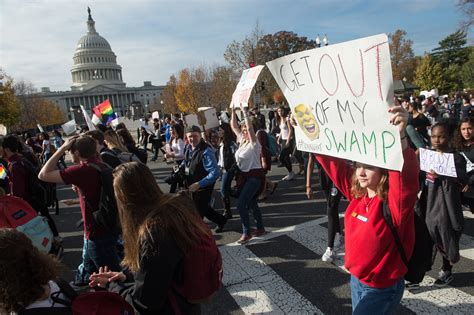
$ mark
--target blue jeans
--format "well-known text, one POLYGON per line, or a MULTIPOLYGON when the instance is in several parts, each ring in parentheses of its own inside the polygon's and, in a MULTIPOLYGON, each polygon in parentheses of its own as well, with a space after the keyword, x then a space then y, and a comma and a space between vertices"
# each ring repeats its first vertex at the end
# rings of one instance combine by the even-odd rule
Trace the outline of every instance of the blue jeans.
POLYGON ((224 172, 222 176, 221 189, 221 194, 223 198, 230 198, 231 186, 233 180, 235 176, 235 170, 232 168, 230 168, 230 169, 224 172))
POLYGON ((101 267, 107 266, 112 271, 121 271, 120 260, 117 251, 117 237, 106 236, 106 237, 90 240, 84 239, 84 242, 82 256, 82 261, 77 270, 76 278, 76 282, 81 283, 89 283, 89 277, 101 267))
POLYGON ((371 287, 361 282, 355 277, 351 275, 351 280, 350 284, 351 288, 352 304, 352 308, 353 314, 361 314, 393 314, 400 302, 402 298, 404 290, 404 279, 402 278, 394 285, 388 288, 380 289, 371 287))
POLYGON ((257 193, 261 186, 261 179, 253 177, 248 177, 240 193, 236 206, 239 212, 242 224, 243 230, 243 234, 248 235, 250 234, 249 209, 251 209, 253 214, 257 229, 262 230, 264 229, 261 212, 257 202, 257 193))

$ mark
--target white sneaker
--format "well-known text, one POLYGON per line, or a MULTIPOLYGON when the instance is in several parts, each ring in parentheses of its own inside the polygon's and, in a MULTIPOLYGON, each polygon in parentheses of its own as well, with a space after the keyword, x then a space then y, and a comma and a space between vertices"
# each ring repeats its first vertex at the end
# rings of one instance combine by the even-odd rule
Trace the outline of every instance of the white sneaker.
POLYGON ((326 251, 323 255, 322 257, 322 261, 326 262, 331 263, 333 262, 335 258, 335 254, 331 248, 329 246, 326 251))
POLYGON ((336 233, 334 243, 334 251, 337 251, 344 248, 344 236, 339 233, 336 233))
POLYGON ((290 181, 291 180, 295 177, 295 173, 293 171, 289 173, 289 174, 282 178, 282 180, 286 181, 290 181))

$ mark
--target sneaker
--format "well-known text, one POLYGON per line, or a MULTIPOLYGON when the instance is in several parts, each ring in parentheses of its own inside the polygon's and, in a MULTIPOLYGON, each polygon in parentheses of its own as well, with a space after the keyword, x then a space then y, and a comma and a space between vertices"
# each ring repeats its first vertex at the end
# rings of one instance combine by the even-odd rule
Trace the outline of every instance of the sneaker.
POLYGON ((419 283, 413 283, 408 281, 405 283, 405 287, 408 291, 412 292, 416 291, 420 289, 420 287, 419 283))
POLYGON ((339 233, 336 233, 334 243, 334 251, 337 251, 342 249, 343 247, 344 249, 344 236, 339 233))
POLYGON ((335 255, 333 251, 329 246, 326 251, 323 255, 322 257, 322 261, 325 262, 332 263, 334 260, 335 259, 335 255))
POLYGON ((264 229, 254 229, 253 231, 252 229, 251 236, 254 237, 258 237, 263 235, 267 233, 268 232, 264 229))
POLYGON ((89 286, 89 284, 84 282, 72 281, 68 284, 76 291, 83 290, 89 286))
POLYGON ((438 287, 443 287, 447 285, 453 280, 453 276, 451 272, 452 271, 445 271, 441 270, 439 273, 439 277, 438 278, 434 283, 435 286, 438 287))
POLYGON ((295 173, 293 171, 291 172, 286 176, 281 179, 284 181, 288 181, 292 180, 295 176, 295 173))
POLYGON ((241 245, 245 244, 251 240, 252 238, 252 236, 247 234, 243 234, 239 240, 236 242, 241 245))

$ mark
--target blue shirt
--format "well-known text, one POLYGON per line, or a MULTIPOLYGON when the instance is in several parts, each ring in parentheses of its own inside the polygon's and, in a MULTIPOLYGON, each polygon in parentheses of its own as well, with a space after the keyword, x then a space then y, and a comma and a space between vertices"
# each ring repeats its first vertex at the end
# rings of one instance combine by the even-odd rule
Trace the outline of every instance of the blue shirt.
MULTIPOLYGON (((208 174, 202 179, 198 182, 200 189, 210 185, 214 184, 220 176, 220 169, 217 163, 217 159, 216 158, 215 153, 209 146, 202 152, 202 160, 203 166, 205 170, 208 174)), ((186 164, 186 160, 183 160, 182 164, 186 164)), ((190 152, 191 157, 194 150, 190 152)))

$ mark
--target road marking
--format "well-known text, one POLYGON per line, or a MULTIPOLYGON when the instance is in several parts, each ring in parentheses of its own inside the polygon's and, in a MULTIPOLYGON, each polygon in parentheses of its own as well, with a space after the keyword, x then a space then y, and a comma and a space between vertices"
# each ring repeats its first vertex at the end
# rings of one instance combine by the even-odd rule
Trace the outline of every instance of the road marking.
POLYGON ((270 267, 252 252, 244 246, 221 246, 220 249, 223 259, 224 271, 223 284, 245 314, 265 313, 280 314, 323 314, 320 310, 293 288, 285 281, 270 267))

